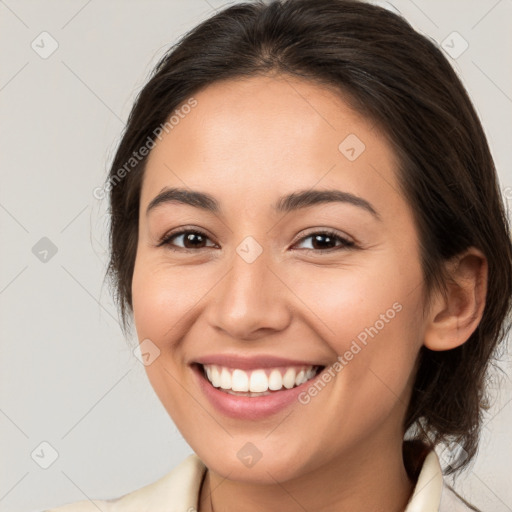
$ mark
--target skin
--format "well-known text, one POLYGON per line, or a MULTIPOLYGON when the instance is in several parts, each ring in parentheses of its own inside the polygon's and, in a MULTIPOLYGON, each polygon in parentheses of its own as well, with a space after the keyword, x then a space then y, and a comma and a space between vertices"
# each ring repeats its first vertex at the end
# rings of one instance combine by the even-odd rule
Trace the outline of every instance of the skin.
POLYGON ((132 285, 134 320, 139 340, 150 339, 161 353, 146 369, 151 385, 187 442, 209 468, 200 491, 199 511, 236 511, 242 502, 244 511, 403 511, 415 485, 406 474, 402 458, 403 420, 411 390, 418 351, 423 344, 434 350, 447 350, 465 342, 477 326, 483 310, 487 267, 484 256, 473 247, 450 264, 455 276, 446 296, 435 294, 431 309, 423 317, 423 283, 417 234, 412 210, 398 191, 395 155, 383 134, 372 123, 351 109, 340 93, 285 75, 218 82, 194 95, 198 103, 150 152, 141 192, 138 245, 132 285), (403 307, 308 404, 296 403, 261 421, 227 418, 213 407, 202 392, 188 363, 205 354, 275 355, 329 365, 346 352, 357 335, 398 302, 403 307), (362 208, 346 203, 327 203, 280 215, 270 207, 281 195, 310 188, 347 191, 368 200, 380 216, 380 221, 362 208), (187 188, 212 194, 221 204, 222 214, 214 214, 178 202, 163 204, 146 215, 147 204, 166 186, 187 188), (184 226, 206 232, 201 245, 188 244, 182 235, 172 240, 177 252, 158 244, 163 236, 184 226), (328 228, 357 244, 352 248, 342 247, 335 238, 330 252, 310 236, 328 228), (253 236, 264 252, 250 265, 235 250, 246 236, 253 236), (337 147, 351 133, 365 143, 365 150, 352 162, 337 147), (246 468, 236 454, 249 441, 263 454, 255 465, 246 468))

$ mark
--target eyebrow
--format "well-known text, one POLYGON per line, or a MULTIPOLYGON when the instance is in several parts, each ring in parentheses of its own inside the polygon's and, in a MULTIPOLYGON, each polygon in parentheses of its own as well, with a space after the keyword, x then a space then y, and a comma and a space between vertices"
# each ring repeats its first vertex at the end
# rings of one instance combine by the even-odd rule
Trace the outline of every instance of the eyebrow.
MULTIPOLYGON (((273 210, 279 213, 286 213, 317 205, 336 202, 347 203, 363 209, 372 214, 377 220, 381 220, 380 215, 369 202, 362 198, 351 193, 334 189, 325 190, 313 189, 302 190, 280 197, 277 202, 272 205, 273 210)), ((152 199, 146 210, 146 215, 159 206, 170 203, 178 203, 188 205, 216 214, 221 214, 221 208, 219 202, 214 197, 207 193, 181 188, 174 188, 164 187, 158 195, 152 199)))

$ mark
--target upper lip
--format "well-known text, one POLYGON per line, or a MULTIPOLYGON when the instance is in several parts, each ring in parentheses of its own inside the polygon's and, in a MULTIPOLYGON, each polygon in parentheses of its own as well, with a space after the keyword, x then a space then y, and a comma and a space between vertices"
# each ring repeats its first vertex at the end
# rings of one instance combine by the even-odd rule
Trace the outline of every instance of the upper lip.
POLYGON ((233 354, 212 354, 195 359, 192 363, 197 363, 203 365, 213 364, 226 367, 247 370, 262 368, 266 368, 286 366, 325 366, 320 363, 302 360, 295 360, 269 355, 241 356, 233 354))

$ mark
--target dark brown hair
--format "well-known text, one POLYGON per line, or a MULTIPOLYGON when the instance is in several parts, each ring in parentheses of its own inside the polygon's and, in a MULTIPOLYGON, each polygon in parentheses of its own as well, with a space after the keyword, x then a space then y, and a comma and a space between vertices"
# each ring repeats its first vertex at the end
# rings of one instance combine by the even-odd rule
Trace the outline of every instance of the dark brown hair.
POLYGON ((512 288, 512 249, 509 226, 492 157, 480 121, 462 84, 437 44, 417 32, 400 16, 382 8, 355 0, 277 0, 236 4, 220 11, 183 36, 161 59, 135 102, 113 161, 106 184, 110 197, 110 260, 107 272, 122 319, 122 325, 125 335, 132 311, 131 287, 138 237, 139 200, 146 156, 120 177, 120 171, 139 149, 155 138, 155 130, 166 122, 171 114, 200 90, 217 81, 261 75, 292 75, 339 91, 359 113, 377 123, 392 144, 400 164, 397 175, 403 195, 412 207, 420 241, 426 309, 433 289, 442 290, 449 277, 443 271, 443 262, 472 246, 479 248, 488 259, 488 291, 482 320, 467 342, 450 351, 432 351, 424 347, 420 350, 417 374, 403 429, 432 446, 441 442, 456 442, 468 455, 453 462, 448 472, 463 468, 476 453, 486 399, 486 375, 498 344, 505 339, 509 329, 512 288))

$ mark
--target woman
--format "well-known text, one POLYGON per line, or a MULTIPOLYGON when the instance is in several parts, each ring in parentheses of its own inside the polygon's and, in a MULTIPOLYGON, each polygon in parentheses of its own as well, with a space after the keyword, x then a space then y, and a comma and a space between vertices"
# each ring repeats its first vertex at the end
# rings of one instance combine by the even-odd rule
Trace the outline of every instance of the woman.
POLYGON ((111 257, 109 271, 126 332, 133 319, 151 386, 195 453, 155 483, 116 499, 79 502, 52 510, 245 511, 430 511, 478 510, 457 497, 443 482, 441 464, 433 448, 445 446, 445 471, 450 474, 465 468, 477 452, 487 365, 509 328, 512 287, 512 246, 496 173, 484 132, 465 90, 441 51, 394 13, 356 0, 290 0, 238 4, 225 9, 191 31, 162 58, 134 105, 106 184, 111 203, 111 257))

